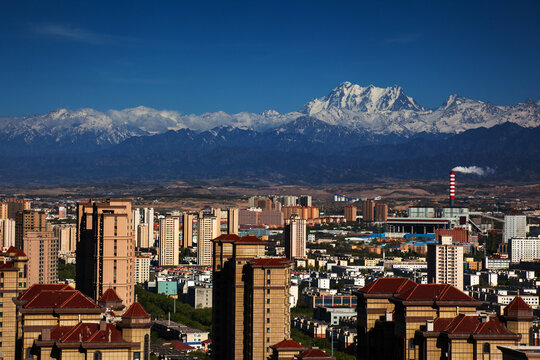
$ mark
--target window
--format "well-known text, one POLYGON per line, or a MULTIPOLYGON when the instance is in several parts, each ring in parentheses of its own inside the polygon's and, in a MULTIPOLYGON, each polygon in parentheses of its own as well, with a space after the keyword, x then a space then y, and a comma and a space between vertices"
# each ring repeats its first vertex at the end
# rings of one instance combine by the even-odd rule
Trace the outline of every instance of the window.
POLYGON ((270 308, 267 308, 267 313, 270 313, 270 308))
POLYGON ((483 353, 485 354, 490 353, 490 344, 488 343, 484 343, 483 348, 483 353))
POLYGON ((270 299, 267 299, 266 303, 269 304, 270 304, 270 299))
POLYGON ((140 360, 140 352, 134 352, 133 355, 133 360, 140 360))
POLYGON ((409 339, 409 350, 414 350, 415 346, 414 343, 414 339, 409 339))
POLYGON ((270 333, 270 328, 267 328, 266 331, 268 333, 270 333))
POLYGON ((270 318, 267 318, 266 321, 268 323, 270 323, 270 318))

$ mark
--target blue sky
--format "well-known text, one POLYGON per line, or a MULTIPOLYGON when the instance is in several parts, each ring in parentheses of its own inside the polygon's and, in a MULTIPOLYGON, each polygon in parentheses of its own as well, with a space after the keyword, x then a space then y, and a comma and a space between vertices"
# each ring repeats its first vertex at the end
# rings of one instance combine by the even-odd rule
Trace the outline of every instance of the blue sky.
POLYGON ((322 96, 343 81, 380 86, 400 85, 421 104, 428 107, 437 107, 452 93, 503 105, 540 97, 540 1, 410 1, 205 1, 30 1, 2 0, 0 4, 0 116, 18 115, 45 112, 61 107, 72 108, 91 107, 99 110, 120 109, 141 105, 190 113, 223 110, 229 112, 275 110, 282 112, 298 110, 309 99, 322 96))

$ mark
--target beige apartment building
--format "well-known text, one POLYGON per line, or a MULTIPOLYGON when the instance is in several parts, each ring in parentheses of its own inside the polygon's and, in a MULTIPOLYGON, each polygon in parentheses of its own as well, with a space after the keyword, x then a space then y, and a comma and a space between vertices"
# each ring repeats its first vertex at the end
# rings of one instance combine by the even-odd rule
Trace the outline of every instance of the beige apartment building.
POLYGON ((375 201, 371 200, 366 200, 362 202, 363 217, 363 221, 366 222, 371 222, 375 221, 375 201))
POLYGON ((150 247, 149 236, 148 232, 150 227, 146 224, 139 224, 137 227, 137 231, 138 247, 144 248, 148 248, 150 247))
POLYGON ((76 239, 77 229, 75 225, 58 225, 60 226, 55 226, 53 231, 59 242, 59 253, 75 253, 76 249, 76 244, 77 240, 76 239))
POLYGON ((159 220, 159 245, 158 260, 160 266, 177 266, 179 263, 179 216, 168 216, 159 220))
POLYGON ((7 205, 7 218, 11 219, 15 219, 18 212, 31 209, 31 201, 29 200, 25 200, 12 198, 8 198, 4 201, 7 205))
POLYGON ((300 219, 297 215, 292 215, 286 222, 284 229, 285 252, 287 259, 306 258, 306 244, 307 240, 306 225, 306 220, 300 219))
POLYGON ((8 248, 15 245, 15 228, 16 230, 15 220, 11 219, 3 218, 5 219, 0 219, 0 244, 2 248, 8 248))
POLYGON ((28 285, 48 283, 56 283, 58 280, 58 248, 59 250, 58 240, 53 231, 30 231, 24 238, 23 245, 23 249, 28 257, 28 285))
POLYGON ((230 234, 238 234, 239 224, 239 209, 237 208, 229 208, 227 211, 228 218, 227 219, 227 233, 230 234))
POLYGON ((0 202, 0 220, 3 219, 8 219, 8 203, 6 202, 0 202))
POLYGON ((99 299, 108 288, 113 288, 123 301, 126 307, 134 302, 135 254, 134 250, 133 215, 131 199, 105 199, 103 200, 90 200, 86 203, 79 203, 77 209, 77 289, 93 299, 99 299))
POLYGON ((0 331, 1 335, 0 348, 0 359, 15 359, 15 352, 17 328, 16 319, 16 307, 12 299, 17 297, 26 290, 28 285, 27 278, 27 257, 23 251, 11 247, 6 251, 0 253, 0 276, 2 280, 2 298, 0 301, 2 309, 0 312, 0 331))
POLYGON ((241 360, 245 359, 264 360, 270 356, 272 345, 290 337, 290 270, 291 262, 285 258, 265 258, 265 245, 263 241, 253 236, 239 237, 234 234, 220 235, 213 242, 213 308, 213 358, 223 360, 241 360))
POLYGON ((212 265, 212 240, 220 235, 220 225, 219 218, 213 215, 205 214, 201 216, 200 215, 198 220, 197 255, 197 265, 212 265))
POLYGON ((194 218, 193 214, 185 213, 181 216, 183 216, 182 235, 182 247, 185 248, 193 246, 193 222, 194 218))
POLYGON ((388 214, 388 205, 384 204, 376 204, 375 207, 374 212, 375 222, 387 222, 388 214))
POLYGON ((23 244, 23 240, 27 233, 31 231, 48 231, 53 230, 49 223, 48 225, 47 219, 47 215, 43 212, 34 211, 30 210, 24 210, 16 213, 15 247, 24 250, 23 244))
POLYGON ((349 222, 356 222, 357 218, 357 210, 356 206, 352 205, 346 205, 344 208, 344 216, 346 221, 349 222))
POLYGON ((428 283, 447 284, 452 285, 461 290, 463 290, 463 247, 459 245, 452 245, 452 238, 448 236, 440 236, 440 244, 430 244, 428 247, 427 259, 428 271, 428 283))

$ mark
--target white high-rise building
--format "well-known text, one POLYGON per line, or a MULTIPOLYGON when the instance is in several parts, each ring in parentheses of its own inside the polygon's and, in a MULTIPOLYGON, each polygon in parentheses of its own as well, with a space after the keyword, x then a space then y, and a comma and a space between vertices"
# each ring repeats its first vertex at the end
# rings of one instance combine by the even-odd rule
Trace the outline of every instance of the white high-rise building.
POLYGON ((1 246, 4 248, 8 248, 15 245, 15 224, 16 224, 15 220, 6 218, 4 219, 0 219, 0 236, 1 246))
POLYGON ((531 261, 540 259, 540 237, 514 237, 509 240, 509 246, 508 248, 510 260, 513 264, 521 261, 531 261))
POLYGON ((175 266, 179 264, 179 216, 168 216, 159 220, 159 253, 158 260, 160 266, 175 266))
POLYGON ((441 236, 440 240, 440 244, 430 244, 428 247, 427 261, 428 271, 428 283, 445 284, 450 284, 463 291, 464 285, 463 258, 463 246, 459 245, 453 245, 451 236, 441 236))
POLYGON ((299 216, 295 214, 290 217, 290 219, 287 219, 284 229, 285 253, 288 259, 302 258, 306 258, 306 245, 307 239, 306 224, 306 220, 302 220, 299 216))
POLYGON ((149 281, 150 257, 144 256, 136 256, 135 261, 135 282, 141 284, 149 281))
POLYGON ((197 265, 212 265, 213 250, 213 245, 212 240, 220 235, 220 223, 217 217, 209 214, 199 216, 198 223, 197 246, 197 265))
POLYGON ((525 215, 505 215, 504 219, 503 238, 503 243, 507 244, 511 238, 522 238, 526 237, 527 229, 527 221, 525 215))
POLYGON ((135 239, 135 243, 136 247, 152 247, 154 244, 154 208, 137 208, 133 210, 133 226, 135 239), (146 225, 146 229, 139 230, 139 225, 146 225), (142 233, 146 238, 140 239, 142 233))

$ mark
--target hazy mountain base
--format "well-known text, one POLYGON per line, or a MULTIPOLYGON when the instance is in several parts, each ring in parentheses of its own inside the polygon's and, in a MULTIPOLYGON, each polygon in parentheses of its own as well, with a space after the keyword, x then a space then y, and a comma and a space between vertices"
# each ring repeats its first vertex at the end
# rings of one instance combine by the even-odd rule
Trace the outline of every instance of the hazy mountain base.
POLYGON ((467 166, 474 165, 490 169, 487 181, 501 179, 513 179, 519 181, 534 181, 540 179, 540 128, 523 128, 514 124, 507 123, 487 129, 475 129, 444 139, 419 138, 400 144, 367 145, 324 152, 324 148, 332 148, 333 136, 317 143, 318 152, 312 151, 315 145, 306 145, 312 136, 293 138, 286 149, 280 150, 280 144, 271 144, 267 141, 246 142, 241 140, 212 144, 188 146, 181 139, 175 139, 174 134, 165 134, 137 139, 136 146, 129 146, 127 152, 124 143, 105 151, 83 154, 60 154, 52 156, 26 156, 0 159, 0 183, 11 184, 53 184, 109 182, 187 180, 202 179, 264 179, 275 182, 294 184, 366 183, 382 179, 433 179, 445 177, 450 169, 456 166, 467 166), (171 137, 168 142, 160 141, 165 137, 171 137))

